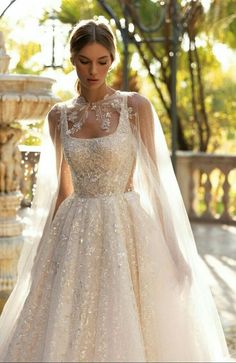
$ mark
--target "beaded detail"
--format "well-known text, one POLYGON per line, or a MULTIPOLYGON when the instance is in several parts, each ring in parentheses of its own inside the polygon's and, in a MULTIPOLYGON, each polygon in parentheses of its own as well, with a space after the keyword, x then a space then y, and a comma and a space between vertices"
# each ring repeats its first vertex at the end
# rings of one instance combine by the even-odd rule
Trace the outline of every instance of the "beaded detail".
MULTIPOLYGON (((107 134, 101 137, 86 139, 78 137, 74 137, 67 131, 71 131, 68 127, 68 118, 72 113, 74 118, 78 117, 83 110, 75 108, 71 113, 71 105, 63 105, 61 122, 62 126, 61 136, 64 147, 64 155, 71 169, 71 173, 75 192, 81 197, 88 197, 102 195, 109 195, 115 193, 122 193, 129 190, 128 181, 132 174, 132 168, 134 164, 135 156, 132 141, 130 123, 128 117, 128 108, 126 107, 127 99, 118 95, 114 95, 103 100, 97 103, 98 107, 101 111, 107 110, 108 114, 113 116, 115 112, 119 114, 118 124, 114 132, 107 134)), ((113 122, 113 118, 109 118, 109 122, 113 122)), ((88 117, 85 114, 84 118, 88 117)))
POLYGON ((80 96, 72 102, 72 105, 73 111, 68 114, 67 121, 72 123, 72 127, 68 129, 66 133, 71 136, 81 130, 86 121, 89 118, 90 112, 94 112, 96 122, 99 123, 101 129, 109 133, 112 117, 114 112, 119 113, 121 112, 121 106, 119 98, 113 98, 118 92, 117 90, 114 94, 110 95, 106 95, 102 100, 95 102, 87 102, 84 97, 80 96))

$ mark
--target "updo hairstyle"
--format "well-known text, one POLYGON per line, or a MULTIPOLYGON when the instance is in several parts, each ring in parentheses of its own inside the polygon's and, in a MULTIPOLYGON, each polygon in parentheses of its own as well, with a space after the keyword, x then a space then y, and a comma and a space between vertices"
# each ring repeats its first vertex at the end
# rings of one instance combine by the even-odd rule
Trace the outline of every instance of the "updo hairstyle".
POLYGON ((105 24, 104 22, 92 20, 83 20, 76 25, 72 31, 70 38, 70 46, 71 60, 74 65, 74 58, 79 51, 85 46, 95 42, 105 47, 110 53, 112 62, 116 59, 116 45, 114 36, 110 26, 105 24))

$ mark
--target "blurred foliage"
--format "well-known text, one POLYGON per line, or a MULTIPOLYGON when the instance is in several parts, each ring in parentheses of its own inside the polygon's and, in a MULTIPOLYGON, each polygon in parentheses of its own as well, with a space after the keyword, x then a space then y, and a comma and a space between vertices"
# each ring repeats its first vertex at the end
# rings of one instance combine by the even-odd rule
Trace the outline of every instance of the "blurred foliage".
POLYGON ((231 48, 236 49, 236 1, 234 0, 227 0, 223 1, 221 0, 211 0, 211 6, 207 14, 204 29, 216 40, 222 43, 226 44, 231 48))
MULTIPOLYGON (((236 103, 235 99, 236 89, 236 83, 232 78, 233 68, 227 72, 222 72, 221 66, 219 62, 213 54, 211 50, 211 46, 207 45, 204 47, 198 47, 199 54, 204 65, 203 69, 203 73, 205 92, 205 98, 206 110, 208 115, 211 134, 207 152, 227 152, 231 153, 236 152, 236 103)), ((186 60, 187 54, 183 51, 179 57, 177 90, 178 100, 178 108, 182 123, 187 137, 193 144, 193 150, 198 150, 198 145, 194 142, 197 132, 196 125, 193 121, 192 111, 190 99, 190 84, 188 74, 186 67, 186 60)), ((164 112, 159 115, 163 122, 165 131, 170 139, 170 123, 164 112)))
MULTIPOLYGON (((194 39, 199 60, 204 92, 204 106, 207 114, 210 131, 210 139, 206 151, 213 152, 225 150, 229 152, 236 152, 236 103, 235 99, 236 85, 236 79, 233 68, 225 72, 213 52, 214 45, 219 42, 228 45, 231 49, 236 49, 236 17, 235 12, 236 0, 211 0, 210 9, 205 13, 200 1, 178 0, 180 10, 180 26, 183 30, 183 37, 178 54, 178 80, 177 85, 178 107, 178 117, 189 149, 199 150, 198 128, 193 111, 191 89, 191 80, 189 68, 189 49, 193 44, 189 43, 189 39, 194 39)), ((130 44, 129 48, 130 90, 140 91, 150 98, 157 110, 167 137, 168 144, 170 145, 171 122, 170 116, 153 83, 148 76, 149 74, 142 61, 141 56, 137 56, 138 51, 134 44, 130 44), (132 60, 135 54, 139 69, 132 69, 132 60)), ((78 0, 62 0, 60 8, 50 13, 46 11, 40 21, 40 25, 53 15, 63 23, 74 25, 81 19, 96 18, 100 15, 110 19, 111 15, 103 9, 97 0, 82 1, 78 0)), ((170 106, 170 44, 166 42, 163 44, 157 43, 154 48, 157 58, 142 44, 141 49, 155 79, 158 87, 168 107, 170 106)), ((154 28, 162 13, 159 0, 135 0, 129 1, 121 0, 117 1, 109 0, 103 1, 119 20, 124 17, 122 6, 126 3, 136 11, 132 13, 134 17, 136 16, 143 27, 154 28)), ((19 54, 19 60, 13 72, 18 73, 27 73, 40 74, 43 66, 34 61, 34 56, 41 51, 40 44, 32 42, 25 44, 10 40, 7 46, 19 54)), ((109 83, 115 88, 122 88, 123 46, 121 32, 116 29, 118 51, 121 55, 120 63, 108 76, 109 83)), ((167 37, 171 31, 170 26, 171 12, 166 17, 164 27, 149 36, 154 37, 162 36, 167 37)), ((64 71, 67 75, 73 68, 68 58, 64 63, 64 71)), ((58 95, 63 99, 67 99, 72 95, 66 90, 59 90, 58 95)), ((198 78, 196 59, 191 64, 194 78, 198 78)), ((198 97, 196 98, 197 113, 201 111, 198 97)), ((135 33, 141 35, 140 29, 136 26, 135 33)), ((35 134, 27 141, 37 140, 35 134)), ((130 31, 132 35, 132 21, 129 21, 130 31)), ((115 22, 111 20, 111 25, 115 31, 115 22)), ((194 92, 199 93, 199 89, 197 86, 194 92)), ((172 2, 170 0, 162 1, 166 3, 172 2)), ((7 21, 3 26, 7 28, 7 21)))
MULTIPOLYGON (((123 84, 123 70, 122 63, 120 63, 116 68, 114 72, 110 78, 111 78, 109 83, 113 88, 118 90, 122 89, 123 84)), ((130 91, 135 92, 139 92, 140 90, 141 81, 137 71, 131 69, 130 71, 129 78, 128 87, 130 91)))
POLYGON ((14 73, 25 74, 34 74, 39 75, 42 70, 42 67, 37 62, 33 60, 33 56, 37 54, 41 51, 41 45, 35 42, 21 43, 15 42, 17 41, 10 40, 9 43, 9 47, 16 52, 19 58, 14 70, 14 73))
MULTIPOLYGON (((55 10, 53 13, 53 17, 54 16, 63 23, 74 25, 81 19, 86 19, 93 18, 95 13, 96 14, 98 10, 98 6, 96 2, 97 1, 89 0, 84 1, 72 0, 62 0, 61 3, 60 10, 55 10)), ((41 24, 51 17, 52 15, 51 13, 46 11, 40 21, 41 24)))

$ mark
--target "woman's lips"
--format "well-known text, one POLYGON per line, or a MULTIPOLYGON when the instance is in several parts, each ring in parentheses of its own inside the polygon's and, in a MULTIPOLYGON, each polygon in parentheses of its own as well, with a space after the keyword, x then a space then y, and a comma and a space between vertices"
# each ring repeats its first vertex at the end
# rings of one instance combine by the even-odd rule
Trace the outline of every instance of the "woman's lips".
POLYGON ((88 79, 88 82, 90 82, 94 83, 100 81, 97 79, 88 79))

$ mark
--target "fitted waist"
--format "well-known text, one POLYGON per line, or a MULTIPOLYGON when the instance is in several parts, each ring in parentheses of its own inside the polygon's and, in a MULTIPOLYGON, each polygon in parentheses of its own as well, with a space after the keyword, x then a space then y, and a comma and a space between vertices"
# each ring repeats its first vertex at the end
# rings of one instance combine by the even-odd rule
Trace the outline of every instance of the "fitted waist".
POLYGON ((138 194, 134 189, 130 189, 122 192, 120 190, 119 192, 115 191, 116 192, 100 193, 81 193, 77 191, 74 191, 71 196, 71 197, 81 199, 105 199, 115 197, 128 197, 137 196, 138 194))

